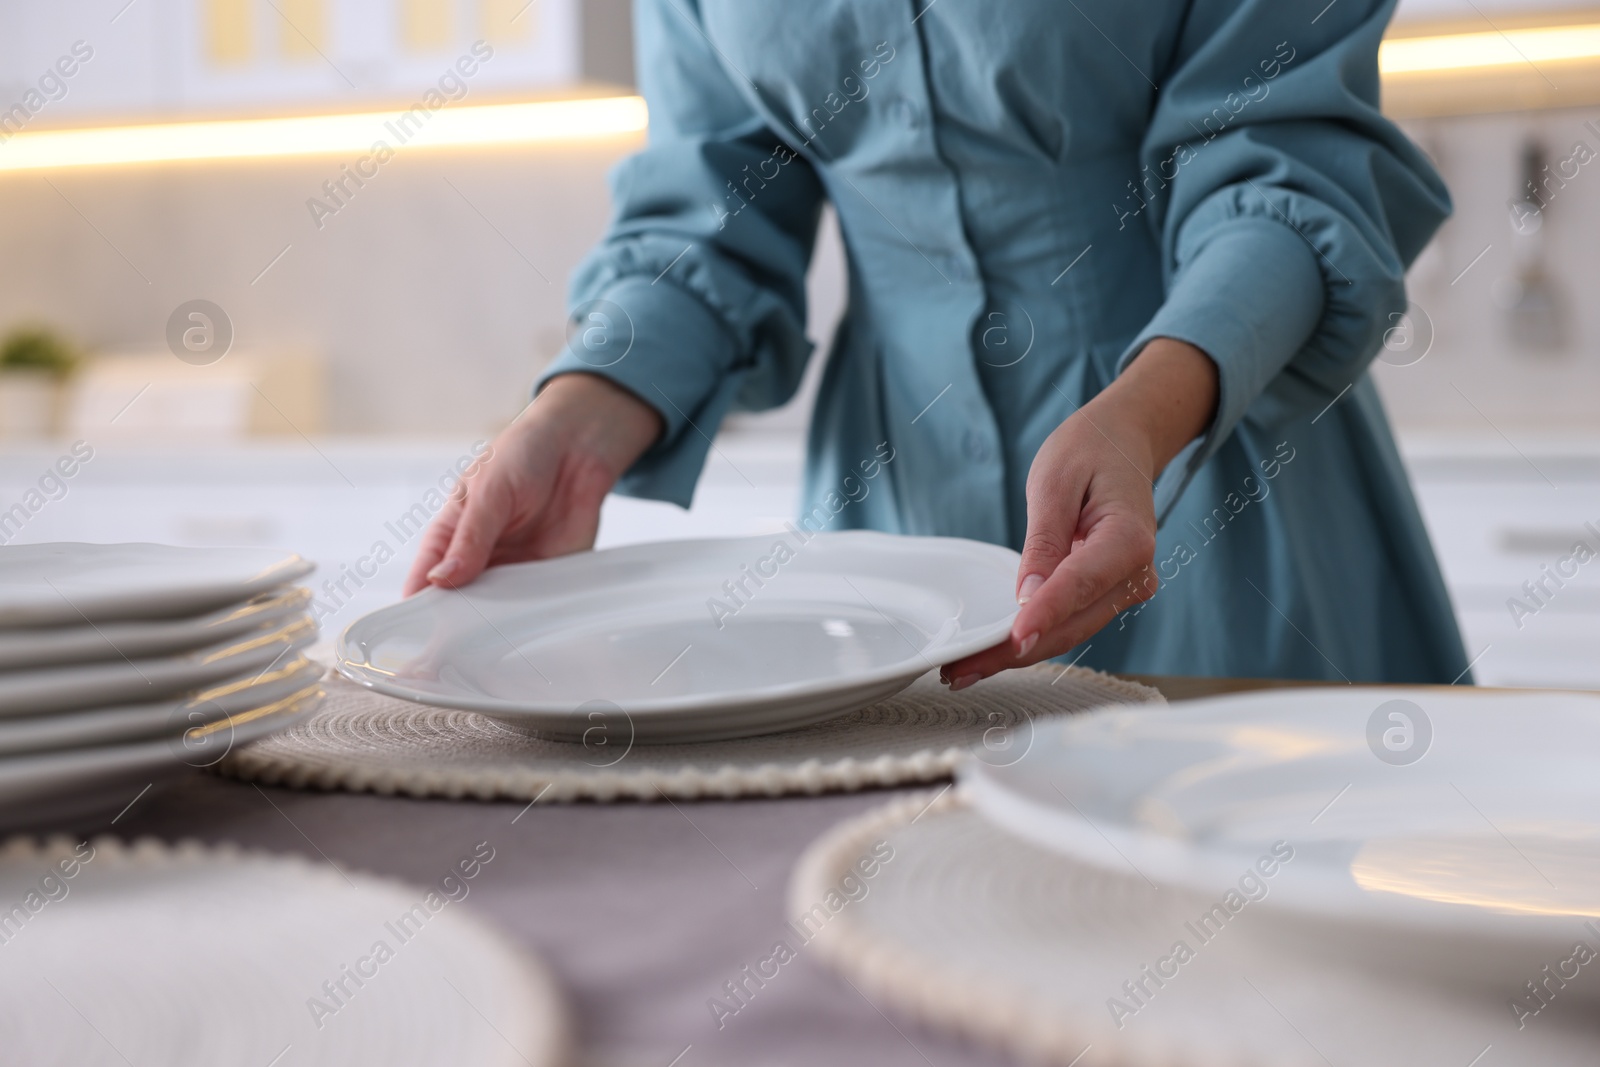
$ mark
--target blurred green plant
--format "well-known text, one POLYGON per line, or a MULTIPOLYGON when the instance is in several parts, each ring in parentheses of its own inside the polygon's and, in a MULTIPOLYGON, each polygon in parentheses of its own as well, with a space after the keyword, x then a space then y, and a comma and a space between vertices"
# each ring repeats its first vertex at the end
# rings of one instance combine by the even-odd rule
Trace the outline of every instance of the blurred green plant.
POLYGON ((46 328, 28 327, 14 330, 0 344, 0 373, 15 371, 47 372, 59 377, 66 377, 78 364, 78 355, 74 348, 61 336, 46 328))

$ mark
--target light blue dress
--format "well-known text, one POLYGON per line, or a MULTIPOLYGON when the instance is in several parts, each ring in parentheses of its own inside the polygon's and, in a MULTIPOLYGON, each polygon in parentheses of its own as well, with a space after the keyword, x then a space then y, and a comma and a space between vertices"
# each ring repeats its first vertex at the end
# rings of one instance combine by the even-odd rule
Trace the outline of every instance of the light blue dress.
POLYGON ((1428 682, 1470 681, 1452 609, 1367 367, 1405 307, 1403 272, 1450 210, 1448 193, 1423 156, 1378 110, 1377 48, 1395 0, 1020 0, 998 6, 963 0, 637 0, 638 71, 650 111, 650 145, 614 172, 615 222, 573 279, 574 340, 547 373, 602 373, 657 408, 666 433, 623 479, 621 491, 686 505, 725 413, 780 405, 793 395, 808 359, 804 279, 824 201, 836 207, 849 258, 849 308, 831 349, 811 428, 803 512, 814 526, 953 535, 1018 546, 1026 530, 1024 483, 1040 442, 1157 335, 1181 339, 1206 350, 1221 370, 1216 422, 1158 481, 1160 593, 1073 652, 1085 665, 1130 672, 1428 682))

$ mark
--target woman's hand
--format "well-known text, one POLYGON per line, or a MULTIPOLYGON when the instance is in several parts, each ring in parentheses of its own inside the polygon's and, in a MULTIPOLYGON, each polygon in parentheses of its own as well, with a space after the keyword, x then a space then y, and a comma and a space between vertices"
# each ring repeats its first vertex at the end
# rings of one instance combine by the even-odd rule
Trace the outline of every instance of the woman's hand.
POLYGON ((943 667, 940 677, 958 690, 1005 669, 1034 663, 1065 653, 1107 625, 1120 612, 1153 596, 1158 585, 1152 563, 1157 540, 1152 482, 1169 461, 1214 419, 1218 388, 1216 365, 1202 350, 1178 341, 1159 337, 1148 344, 1117 380, 1060 425, 1043 444, 1031 465, 1027 487, 1028 525, 1018 576, 1017 598, 1021 607, 1007 642, 943 667))
POLYGON ((525 411, 495 438, 490 455, 472 470, 426 531, 403 588, 407 596, 431 584, 454 589, 475 580, 488 565, 548 558, 592 548, 597 531, 601 504, 618 478, 661 435, 662 421, 654 410, 627 391, 594 374, 574 373, 552 378, 525 411))

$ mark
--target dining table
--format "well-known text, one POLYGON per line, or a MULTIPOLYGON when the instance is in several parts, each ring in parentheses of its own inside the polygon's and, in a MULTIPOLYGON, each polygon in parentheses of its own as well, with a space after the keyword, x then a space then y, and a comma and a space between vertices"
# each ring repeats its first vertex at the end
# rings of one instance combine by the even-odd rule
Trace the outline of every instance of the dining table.
MULTIPOLYGON (((783 932, 788 881, 798 858, 811 842, 843 820, 907 796, 947 791, 951 782, 810 796, 614 803, 452 800, 265 787, 203 772, 138 798, 114 818, 58 827, 76 835, 236 844, 252 850, 299 855, 341 871, 374 874, 421 885, 433 881, 485 841, 495 852, 462 905, 545 962, 565 994, 577 1065, 599 1067, 804 1067, 842 1064, 919 1067, 974 1067, 1011 1061, 898 1014, 805 953, 757 992, 735 1016, 718 1018, 707 1005, 742 968, 765 956, 783 932)), ((1264 680, 1133 676, 1173 701, 1301 683, 1264 680)))

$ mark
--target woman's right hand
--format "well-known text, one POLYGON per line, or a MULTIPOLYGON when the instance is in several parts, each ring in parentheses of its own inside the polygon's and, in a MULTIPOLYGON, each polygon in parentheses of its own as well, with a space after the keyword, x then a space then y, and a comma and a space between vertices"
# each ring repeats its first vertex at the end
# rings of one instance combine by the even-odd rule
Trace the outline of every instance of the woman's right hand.
POLYGON ((491 451, 474 466, 426 531, 403 588, 407 596, 431 585, 453 588, 472 582, 489 566, 547 558, 593 548, 602 501, 620 476, 655 442, 664 427, 659 414, 633 394, 594 374, 570 373, 551 379, 525 411, 494 439, 491 451))

